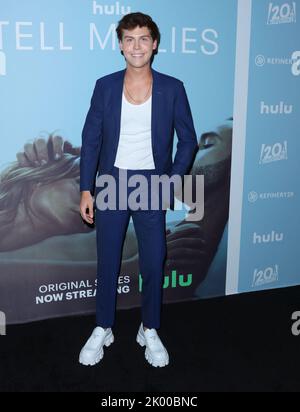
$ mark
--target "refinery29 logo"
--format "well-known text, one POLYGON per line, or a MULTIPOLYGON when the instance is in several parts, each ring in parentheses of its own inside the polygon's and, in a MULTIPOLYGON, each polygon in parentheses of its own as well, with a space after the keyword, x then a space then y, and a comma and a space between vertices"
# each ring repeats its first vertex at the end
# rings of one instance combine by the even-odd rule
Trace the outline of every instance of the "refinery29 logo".
POLYGON ((292 59, 293 63, 292 64, 292 74, 295 76, 299 76, 300 74, 300 51, 295 51, 292 55, 292 59))

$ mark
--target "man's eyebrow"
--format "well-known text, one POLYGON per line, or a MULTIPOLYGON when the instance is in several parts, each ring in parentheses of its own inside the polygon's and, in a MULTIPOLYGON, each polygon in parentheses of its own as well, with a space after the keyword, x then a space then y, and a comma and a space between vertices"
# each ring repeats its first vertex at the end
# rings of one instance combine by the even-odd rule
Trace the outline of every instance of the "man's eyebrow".
POLYGON ((128 38, 139 37, 152 37, 149 35, 146 34, 142 35, 134 35, 136 36, 128 35, 124 35, 124 38, 128 38))

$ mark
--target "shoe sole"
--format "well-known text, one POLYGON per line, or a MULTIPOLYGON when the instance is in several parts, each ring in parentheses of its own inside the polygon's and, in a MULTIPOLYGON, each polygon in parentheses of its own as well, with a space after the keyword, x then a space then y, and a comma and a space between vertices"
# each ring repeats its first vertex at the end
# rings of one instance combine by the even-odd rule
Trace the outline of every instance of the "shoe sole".
MULTIPOLYGON (((102 346, 100 350, 95 357, 94 361, 84 361, 80 355, 79 359, 79 363, 85 366, 93 366, 100 362, 102 359, 104 355, 104 351, 102 346)), ((103 346, 109 347, 114 341, 114 336, 112 332, 105 338, 103 346)))
MULTIPOLYGON (((169 363, 169 357, 168 355, 166 361, 162 362, 155 362, 152 357, 150 352, 149 352, 148 348, 146 348, 145 353, 145 357, 149 364, 150 364, 154 367, 163 367, 168 365, 169 363)), ((136 340, 138 344, 142 347, 146 346, 145 338, 138 332, 136 340)))

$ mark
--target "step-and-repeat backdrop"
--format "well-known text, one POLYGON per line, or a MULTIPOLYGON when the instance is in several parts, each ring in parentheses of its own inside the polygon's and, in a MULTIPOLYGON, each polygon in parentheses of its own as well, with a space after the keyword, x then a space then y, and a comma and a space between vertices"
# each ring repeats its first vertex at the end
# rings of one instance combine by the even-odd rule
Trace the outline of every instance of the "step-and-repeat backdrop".
POLYGON ((299 208, 299 179, 300 165, 298 155, 300 151, 300 25, 296 14, 300 12, 300 1, 278 1, 255 0, 251 2, 241 2, 238 16, 236 91, 234 112, 235 126, 233 139, 235 143, 232 155, 232 184, 228 256, 227 293, 252 291, 289 286, 300 283, 300 264, 298 258, 300 250, 298 239, 300 227, 299 208))
MULTIPOLYGON (((205 176, 199 199, 204 193, 204 217, 198 222, 188 221, 189 207, 176 199, 175 211, 167 211, 167 256, 163 289, 164 303, 208 297, 299 283, 299 264, 296 258, 299 224, 297 187, 299 140, 299 101, 300 63, 299 25, 296 14, 299 1, 231 0, 133 0, 129 1, 71 0, 23 0, 0 0, 0 253, 0 309, 6 316, 7 323, 18 323, 47 318, 95 312, 96 242, 95 229, 84 224, 79 214, 79 169, 81 133, 96 79, 126 67, 120 51, 115 30, 123 14, 138 11, 151 15, 161 30, 161 45, 153 63, 156 70, 181 79, 184 83, 189 99, 199 142, 199 149, 190 173, 205 176), (40 149, 47 147, 48 161, 41 162, 40 149)), ((141 303, 142 280, 139 271, 137 238, 130 220, 125 240, 119 277, 117 309, 136 307, 141 303)), ((177 138, 175 134, 174 151, 175 156, 177 138)))

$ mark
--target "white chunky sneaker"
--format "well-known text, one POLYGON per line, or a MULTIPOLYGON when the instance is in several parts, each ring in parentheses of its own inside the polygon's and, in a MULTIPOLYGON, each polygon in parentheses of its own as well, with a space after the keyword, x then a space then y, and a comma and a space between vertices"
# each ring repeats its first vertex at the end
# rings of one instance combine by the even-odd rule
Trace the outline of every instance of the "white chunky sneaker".
POLYGON ((145 353, 145 358, 152 366, 157 367, 163 367, 169 364, 169 357, 168 353, 166 349, 162 343, 155 329, 154 328, 145 330, 144 332, 143 323, 141 323, 138 332, 136 339, 138 343, 142 346, 146 346, 145 353))
POLYGON ((114 342, 114 337, 111 328, 104 329, 98 326, 93 331, 91 335, 82 349, 79 356, 79 362, 83 365, 88 366, 92 366, 98 363, 102 359, 104 354, 103 347, 104 345, 108 347, 112 343, 114 342))

